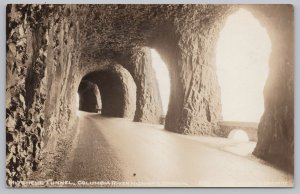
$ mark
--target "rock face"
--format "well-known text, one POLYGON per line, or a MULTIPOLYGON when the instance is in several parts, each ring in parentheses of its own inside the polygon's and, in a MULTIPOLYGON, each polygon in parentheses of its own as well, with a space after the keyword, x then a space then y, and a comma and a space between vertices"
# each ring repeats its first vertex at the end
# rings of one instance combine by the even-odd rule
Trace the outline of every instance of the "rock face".
MULTIPOLYGON (((168 66, 171 78, 171 95, 164 129, 184 134, 213 135, 218 129, 217 122, 222 119, 221 112, 220 91, 216 75, 215 56, 215 46, 219 32, 228 14, 232 13, 238 6, 218 5, 7 5, 7 57, 6 62, 7 88, 6 115, 7 185, 16 186, 18 180, 26 180, 42 163, 43 154, 55 150, 58 135, 63 136, 76 122, 76 96, 81 80, 87 80, 97 84, 100 91, 103 105, 102 110, 105 115, 133 118, 137 121, 158 123, 162 112, 158 88, 149 53, 149 47, 156 49, 168 66)), ((294 128, 293 97, 293 36, 291 6, 245 6, 268 28, 273 45, 270 66, 270 73, 265 90, 265 111, 258 130, 258 143, 254 154, 275 163, 279 161, 293 163, 294 128)))
POLYGON ((78 89, 79 99, 79 110, 89 112, 97 112, 102 108, 101 99, 100 93, 98 87, 95 83, 86 80, 82 80, 80 84, 78 89))
POLYGON ((206 18, 207 21, 197 21, 207 23, 201 28, 195 28, 194 25, 184 25, 180 22, 175 25, 180 36, 176 37, 169 36, 168 32, 160 38, 164 43, 157 42, 153 43, 168 65, 169 65, 171 81, 171 94, 168 111, 166 116, 165 129, 179 133, 190 134, 212 135, 218 128, 217 122, 222 118, 221 113, 220 90, 216 75, 215 57, 214 49, 217 38, 217 33, 220 23, 214 22, 216 19, 214 13, 222 10, 215 10, 210 10, 211 12, 206 18), (174 39, 177 41, 174 45, 174 39))
POLYGON ((272 42, 272 52, 270 58, 270 72, 264 89, 265 107, 265 111, 260 121, 258 129, 258 143, 253 153, 257 156, 266 160, 267 160, 276 165, 291 172, 294 170, 294 21, 293 16, 294 14, 292 5, 288 5, 278 6, 263 6, 259 8, 252 7, 248 8, 253 11, 268 31, 272 42))
MULTIPOLYGON (((73 98, 72 94, 68 93, 66 89, 74 72, 78 63, 78 54, 76 50, 77 45, 78 23, 71 6, 33 5, 7 5, 7 67, 6 72, 7 78, 6 119, 7 123, 6 130, 6 145, 7 155, 6 164, 7 168, 6 175, 8 185, 13 186, 20 185, 16 181, 25 179, 31 174, 32 170, 36 170, 41 163, 41 154, 47 143, 50 138, 55 140, 55 134, 60 133, 73 124, 74 117, 69 103, 73 98), (74 68, 70 68, 72 63, 74 68)), ((55 141, 52 141, 49 147, 55 147, 55 141)))
POLYGON ((138 47, 132 49, 127 55, 123 54, 118 61, 131 73, 136 84, 137 88, 137 94, 136 109, 134 119, 134 121, 140 122, 159 123, 162 112, 162 104, 159 93, 158 84, 156 78, 155 73, 152 67, 151 60, 151 56, 150 49, 146 47, 138 47))

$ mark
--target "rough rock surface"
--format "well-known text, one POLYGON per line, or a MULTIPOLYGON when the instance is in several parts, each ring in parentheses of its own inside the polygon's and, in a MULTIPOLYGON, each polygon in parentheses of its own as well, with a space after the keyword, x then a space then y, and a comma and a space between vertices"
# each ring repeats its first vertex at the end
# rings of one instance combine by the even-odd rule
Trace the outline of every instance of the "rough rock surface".
MULTIPOLYGON (((215 46, 219 32, 228 14, 232 13, 238 6, 218 5, 7 5, 7 88, 6 115, 7 185, 16 186, 16 181, 27 179, 31 172, 42 165, 41 155, 53 152, 57 146, 57 136, 66 135, 69 128, 73 126, 76 116, 76 95, 81 79, 90 73, 101 72, 103 78, 109 74, 120 86, 114 89, 122 94, 122 102, 112 115, 117 116, 134 117, 136 121, 159 122, 158 117, 161 113, 161 101, 158 96, 158 88, 150 64, 147 47, 155 48, 167 64, 171 78, 171 96, 165 124, 165 129, 179 133, 211 135, 218 129, 217 123, 221 118, 220 92, 215 70, 215 46), (129 100, 134 99, 129 94, 134 93, 131 86, 123 83, 135 82, 137 92, 135 113, 129 100), (127 71, 119 71, 120 67, 115 64, 121 64, 127 71), (111 68, 116 70, 107 72, 111 68)), ((254 154, 273 163, 293 163, 294 127, 293 71, 294 67, 293 54, 293 40, 291 6, 243 6, 254 14, 268 30, 272 41, 272 52, 270 64, 270 73, 265 90, 265 112, 258 128, 258 143, 254 154)), ((105 100, 101 101, 105 110, 105 100)))
POLYGON ((293 16, 294 14, 292 5, 276 6, 269 6, 271 5, 258 8, 252 7, 249 8, 260 20, 263 26, 265 26, 272 41, 272 50, 270 58, 270 72, 264 89, 265 107, 265 111, 260 121, 258 129, 258 142, 254 151, 254 155, 269 161, 278 166, 291 172, 294 172, 294 21, 293 16))
POLYGON ((195 25, 185 25, 179 20, 175 25, 178 34, 177 37, 170 36, 168 33, 161 35, 162 37, 158 40, 164 40, 161 42, 154 42, 155 47, 169 66, 171 82, 171 94, 168 111, 166 116, 165 127, 168 130, 180 133, 210 135, 214 133, 218 128, 217 122, 222 118, 221 113, 220 90, 216 75, 215 56, 214 50, 220 25, 215 18, 220 9, 209 10, 207 16, 203 22, 201 17, 193 22, 204 23, 203 28, 195 28, 195 25), (174 45, 174 38, 176 41, 174 45))
POLYGON ((136 110, 134 118, 134 121, 141 122, 156 123, 160 123, 160 118, 162 114, 162 104, 159 93, 158 84, 156 78, 155 73, 152 67, 151 60, 151 56, 150 49, 146 47, 136 47, 131 49, 129 53, 125 53, 121 56, 117 57, 117 59, 131 74, 136 84, 137 90, 136 110))
MULTIPOLYGON (((16 186, 20 183, 14 182, 25 179, 31 174, 32 170, 36 170, 41 163, 41 152, 47 144, 49 138, 55 139, 55 134, 62 132, 72 125, 73 121, 69 103, 72 98, 72 94, 65 92, 73 71, 77 68, 71 68, 71 63, 74 67, 78 62, 78 54, 76 50, 77 35, 78 31, 78 23, 74 21, 76 17, 71 6, 33 5, 7 5, 7 59, 6 63, 7 67, 6 72, 7 78, 6 119, 6 146, 7 154, 6 163, 7 169, 6 174, 8 186, 16 186)), ((55 147, 55 141, 52 141, 50 147, 55 147)))
POLYGON ((101 109, 102 105, 101 102, 101 98, 100 93, 98 87, 95 83, 86 80, 82 80, 80 84, 78 89, 79 99, 79 110, 89 112, 97 112, 101 109))

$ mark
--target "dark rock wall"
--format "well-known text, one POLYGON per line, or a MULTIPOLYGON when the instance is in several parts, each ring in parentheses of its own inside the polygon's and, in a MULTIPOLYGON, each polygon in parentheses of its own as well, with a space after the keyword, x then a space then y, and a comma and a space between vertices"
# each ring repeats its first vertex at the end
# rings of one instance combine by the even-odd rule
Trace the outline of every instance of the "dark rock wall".
POLYGON ((269 73, 264 90, 265 111, 260 121, 258 129, 258 142, 254 151, 254 155, 269 161, 291 172, 294 170, 294 16, 293 7, 290 5, 283 5, 267 6, 258 7, 247 7, 261 22, 263 26, 265 26, 271 39, 272 45, 272 50, 270 58, 270 68, 269 73))
POLYGON ((66 129, 72 123, 68 101, 70 96, 66 92, 67 83, 72 71, 71 64, 76 65, 77 58, 76 47, 76 35, 78 32, 76 25, 72 19, 75 19, 72 6, 30 5, 7 5, 7 54, 6 67, 7 83, 6 120, 7 124, 6 131, 7 143, 6 141, 7 158, 6 163, 7 169, 6 173, 8 185, 15 186, 15 181, 26 179, 32 171, 37 169, 40 164, 41 158, 41 152, 44 148, 48 139, 54 131, 59 132, 66 129))
POLYGON ((92 112, 96 113, 100 110, 102 106, 100 102, 101 100, 100 92, 99 91, 98 86, 94 83, 86 80, 82 80, 80 84, 78 89, 79 101, 79 110, 88 112, 92 112))

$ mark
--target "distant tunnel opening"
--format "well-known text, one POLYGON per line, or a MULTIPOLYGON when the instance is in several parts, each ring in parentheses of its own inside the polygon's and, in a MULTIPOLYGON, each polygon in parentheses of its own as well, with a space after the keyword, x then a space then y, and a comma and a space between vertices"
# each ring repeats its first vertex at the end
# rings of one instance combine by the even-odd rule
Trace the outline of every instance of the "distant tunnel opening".
POLYGON ((79 86, 78 91, 78 110, 82 111, 91 112, 96 112, 94 113, 100 112, 102 107, 100 91, 99 90, 98 85, 90 81, 86 80, 82 80, 79 86))
POLYGON ((253 122, 258 123, 264 111, 264 100, 263 93, 264 87, 269 71, 269 59, 271 51, 271 41, 265 28, 261 26, 260 22, 248 11, 243 9, 240 9, 228 17, 224 27, 220 33, 219 39, 217 45, 217 54, 216 58, 218 79, 221 89, 222 113, 224 122, 225 121, 253 122))
POLYGON ((90 112, 100 112, 103 116, 133 118, 135 110, 136 104, 136 87, 132 77, 128 71, 120 66, 114 66, 108 68, 93 72, 89 73, 83 77, 81 82, 78 87, 79 101, 78 99, 79 106, 79 110, 90 112))

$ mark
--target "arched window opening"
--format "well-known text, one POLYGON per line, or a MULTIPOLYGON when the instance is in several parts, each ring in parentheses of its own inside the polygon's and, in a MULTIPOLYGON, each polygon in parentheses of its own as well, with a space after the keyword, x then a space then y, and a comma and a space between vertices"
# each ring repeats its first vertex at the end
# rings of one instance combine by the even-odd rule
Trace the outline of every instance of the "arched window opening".
POLYGON ((167 113, 168 109, 169 100, 170 94, 170 79, 169 72, 167 66, 161 58, 158 52, 154 49, 149 49, 151 50, 151 54, 152 66, 155 72, 158 84, 159 90, 160 95, 162 103, 163 113, 162 117, 164 118, 167 113))
POLYGON ((222 113, 224 121, 229 121, 252 122, 258 123, 264 111, 264 102, 263 91, 269 69, 269 58, 271 51, 271 41, 266 30, 259 22, 249 11, 243 9, 242 8, 228 17, 224 27, 220 33, 220 36, 217 45, 217 56, 216 54, 217 72, 218 78, 221 89, 222 113))

